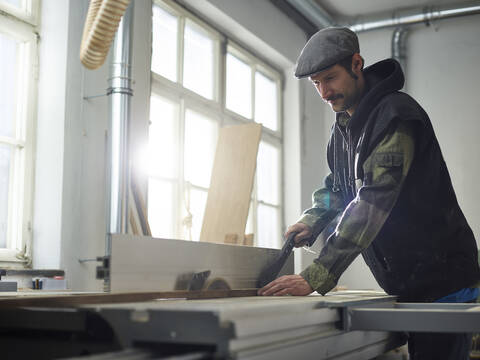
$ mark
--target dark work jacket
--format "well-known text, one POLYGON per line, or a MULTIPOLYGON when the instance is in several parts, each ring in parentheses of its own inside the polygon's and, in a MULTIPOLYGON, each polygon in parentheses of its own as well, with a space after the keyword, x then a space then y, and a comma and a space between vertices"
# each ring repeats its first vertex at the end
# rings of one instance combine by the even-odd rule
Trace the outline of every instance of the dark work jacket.
POLYGON ((345 129, 336 122, 328 148, 328 162, 334 176, 334 190, 341 191, 346 205, 356 197, 356 184, 369 182, 368 174, 363 175, 362 164, 375 147, 384 137, 388 129, 401 121, 408 121, 415 130, 415 149, 414 158, 395 205, 379 233, 362 255, 380 286, 389 294, 398 295, 400 301, 432 301, 466 287, 474 286, 480 279, 476 241, 457 201, 446 165, 428 115, 416 101, 408 95, 399 91, 403 87, 404 77, 399 63, 392 59, 387 59, 364 69, 367 91, 345 129))

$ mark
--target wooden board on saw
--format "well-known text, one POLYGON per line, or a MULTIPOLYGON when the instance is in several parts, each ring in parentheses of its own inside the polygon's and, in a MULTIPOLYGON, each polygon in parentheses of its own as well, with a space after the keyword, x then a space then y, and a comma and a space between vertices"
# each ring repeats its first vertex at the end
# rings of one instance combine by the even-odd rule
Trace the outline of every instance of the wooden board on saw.
MULTIPOLYGON (((140 291, 169 291, 174 290, 181 275, 211 270, 209 279, 221 278, 226 281, 231 289, 241 289, 254 288, 261 270, 278 256, 281 250, 255 247, 191 241, 153 238, 149 237, 118 234, 112 234, 112 245, 110 275, 111 292, 140 291)), ((280 274, 294 274, 293 255, 291 254, 280 274)))
POLYGON ((225 127, 220 130, 211 180, 200 237, 200 241, 205 242, 225 243, 226 237, 230 238, 234 234, 243 242, 255 172, 257 155, 261 132, 261 124, 247 124, 225 127))

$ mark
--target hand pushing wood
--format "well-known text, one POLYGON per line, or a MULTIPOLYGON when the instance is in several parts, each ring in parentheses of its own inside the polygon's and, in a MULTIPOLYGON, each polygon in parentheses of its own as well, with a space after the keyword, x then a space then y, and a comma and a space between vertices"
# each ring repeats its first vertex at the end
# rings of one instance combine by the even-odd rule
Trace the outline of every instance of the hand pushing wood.
POLYGON ((266 285, 258 291, 258 295, 265 296, 280 296, 284 295, 301 296, 309 295, 313 290, 306 280, 302 276, 298 275, 286 275, 280 277, 266 285))
POLYGON ((312 228, 302 223, 297 223, 289 227, 285 235, 286 240, 278 257, 270 264, 263 269, 257 281, 257 285, 259 288, 263 288, 274 280, 287 260, 293 248, 303 246, 308 243, 310 246, 315 239, 312 239, 312 228))

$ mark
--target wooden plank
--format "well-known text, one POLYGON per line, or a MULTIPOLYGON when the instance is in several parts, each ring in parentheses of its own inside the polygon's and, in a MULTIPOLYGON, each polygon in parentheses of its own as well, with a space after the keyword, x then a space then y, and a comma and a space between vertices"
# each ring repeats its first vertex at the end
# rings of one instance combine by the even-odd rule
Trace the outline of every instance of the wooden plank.
POLYGON ((68 294, 44 295, 46 294, 30 295, 23 295, 3 297, 0 296, 0 308, 25 307, 68 307, 85 305, 90 304, 103 304, 126 303, 152 301, 158 299, 208 299, 234 297, 257 296, 257 289, 235 289, 232 290, 185 291, 155 292, 121 293, 98 293, 76 294, 72 295, 68 294))
POLYGON ((131 192, 134 202, 129 206, 133 207, 136 211, 137 218, 140 224, 141 228, 141 234, 147 236, 151 236, 151 230, 148 221, 148 217, 144 200, 141 191, 139 187, 135 176, 131 176, 131 192))
POLYGON ((244 238, 243 245, 248 246, 253 246, 254 244, 254 234, 252 233, 250 234, 245 234, 244 238))
POLYGON ((137 220, 133 210, 130 206, 129 213, 129 219, 130 227, 129 229, 133 235, 142 235, 139 230, 137 224, 138 220, 137 220))
POLYGON ((238 244, 239 241, 238 236, 237 234, 226 234, 224 241, 225 244, 238 244))
POLYGON ((224 243, 227 234, 236 234, 239 239, 243 239, 246 225, 256 165, 256 161, 261 132, 261 124, 247 124, 225 127, 220 130, 210 185, 200 237, 200 241, 209 242, 224 243))
MULTIPOLYGON (((239 245, 217 244, 213 243, 166 239, 160 239, 143 236, 112 234, 112 251, 110 272, 112 292, 169 291, 181 288, 176 288, 177 281, 182 274, 195 273, 211 270, 210 279, 221 278, 225 280, 232 289, 254 288, 261 270, 278 256, 280 250, 239 245)), ((293 256, 291 256, 283 269, 282 274, 294 274, 293 256)))

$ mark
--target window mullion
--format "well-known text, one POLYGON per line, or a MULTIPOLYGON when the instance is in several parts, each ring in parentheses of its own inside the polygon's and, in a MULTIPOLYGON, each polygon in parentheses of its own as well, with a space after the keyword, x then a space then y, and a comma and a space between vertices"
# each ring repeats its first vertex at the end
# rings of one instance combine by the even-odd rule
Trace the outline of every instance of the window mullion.
POLYGON ((177 238, 182 238, 183 232, 183 222, 182 215, 186 200, 185 195, 186 186, 185 181, 185 173, 184 169, 185 165, 185 117, 186 111, 185 100, 181 97, 179 105, 179 140, 178 163, 179 164, 178 171, 178 183, 176 221, 176 230, 177 238))
POLYGON ((254 177, 254 181, 252 193, 252 225, 253 233, 255 234, 254 241, 254 246, 258 246, 259 242, 258 235, 258 221, 257 217, 258 211, 258 203, 257 188, 258 190, 257 181, 257 172, 256 172, 254 177))
POLYGON ((256 122, 255 113, 255 92, 256 88, 255 77, 256 69, 255 65, 251 65, 251 107, 252 105, 251 112, 251 119, 255 122, 256 122))
POLYGON ((26 142, 22 140, 4 136, 0 136, 0 144, 5 144, 20 148, 24 148, 26 146, 26 142))
POLYGON ((282 103, 283 105, 282 98, 283 94, 282 87, 283 87, 282 80, 278 79, 276 82, 277 92, 277 120, 276 118, 277 124, 277 129, 278 127, 277 133, 279 133, 280 137, 283 137, 283 120, 282 122, 283 116, 283 112, 282 103))
POLYGON ((220 59, 219 63, 220 67, 219 74, 219 92, 218 101, 219 101, 222 114, 221 119, 220 127, 223 127, 225 122, 226 108, 226 63, 227 47, 227 43, 226 39, 223 39, 220 45, 220 53, 219 55, 220 59))
POLYGON ((178 69, 177 74, 177 81, 178 83, 183 85, 183 79, 184 71, 183 67, 184 61, 184 39, 185 25, 186 21, 184 16, 179 16, 178 26, 177 49, 178 49, 177 68, 178 69))
POLYGON ((14 182, 12 185, 13 198, 12 207, 13 221, 11 225, 13 234, 11 246, 12 249, 21 249, 23 245, 22 237, 23 223, 24 194, 25 164, 25 150, 19 149, 15 149, 14 161, 14 174, 12 178, 14 182))

